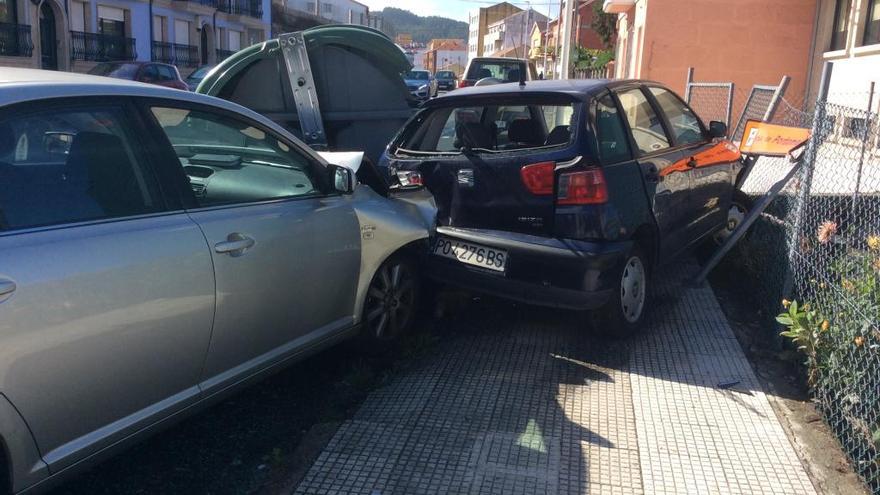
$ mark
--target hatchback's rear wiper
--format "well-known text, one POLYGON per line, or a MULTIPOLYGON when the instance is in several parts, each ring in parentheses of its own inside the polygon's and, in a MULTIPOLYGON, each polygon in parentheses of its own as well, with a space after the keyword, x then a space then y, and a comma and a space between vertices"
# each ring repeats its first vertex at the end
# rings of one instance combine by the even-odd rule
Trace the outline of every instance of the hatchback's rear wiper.
POLYGON ((402 152, 402 153, 414 155, 459 155, 462 153, 459 151, 434 151, 412 150, 399 147, 395 150, 395 155, 402 152))

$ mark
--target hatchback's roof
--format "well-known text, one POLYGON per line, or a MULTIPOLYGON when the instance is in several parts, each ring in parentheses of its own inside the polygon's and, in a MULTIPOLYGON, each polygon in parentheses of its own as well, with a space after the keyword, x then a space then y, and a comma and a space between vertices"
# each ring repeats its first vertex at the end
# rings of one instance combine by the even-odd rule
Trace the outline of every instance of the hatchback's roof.
POLYGON ((539 80, 527 81, 525 86, 515 82, 480 86, 473 86, 459 89, 429 101, 423 106, 443 106, 458 99, 468 99, 484 97, 499 97, 517 95, 531 95, 564 94, 582 100, 602 89, 609 86, 612 82, 602 79, 587 79, 585 80, 539 80))

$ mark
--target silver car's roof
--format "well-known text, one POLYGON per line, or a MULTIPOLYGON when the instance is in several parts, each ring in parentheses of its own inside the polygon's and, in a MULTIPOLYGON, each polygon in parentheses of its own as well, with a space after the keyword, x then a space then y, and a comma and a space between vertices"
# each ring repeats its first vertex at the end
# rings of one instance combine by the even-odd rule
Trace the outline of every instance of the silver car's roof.
POLYGON ((59 98, 85 96, 132 96, 162 98, 209 105, 244 115, 257 121, 294 141, 319 161, 324 163, 324 159, 286 130, 267 118, 243 106, 218 98, 197 93, 137 82, 101 76, 34 69, 4 68, 0 69, 0 108, 10 105, 53 98, 59 98))

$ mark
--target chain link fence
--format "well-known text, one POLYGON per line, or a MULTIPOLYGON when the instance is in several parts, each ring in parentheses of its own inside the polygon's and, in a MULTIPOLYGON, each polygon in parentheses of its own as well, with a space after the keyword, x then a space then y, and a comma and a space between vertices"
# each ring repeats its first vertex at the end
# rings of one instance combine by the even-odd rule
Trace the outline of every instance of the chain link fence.
POLYGON ((813 132, 806 164, 795 186, 796 192, 787 220, 789 247, 788 259, 792 274, 792 295, 815 311, 821 326, 813 338, 818 366, 812 385, 816 402, 853 463, 855 469, 873 493, 880 494, 880 136, 876 112, 871 109, 865 96, 866 107, 859 108, 824 100, 817 104, 812 126, 813 132))
MULTIPOLYGON (((778 328, 771 320, 782 308, 780 303, 784 296, 808 305, 817 322, 810 337, 818 365, 810 377, 814 400, 872 494, 880 495, 880 133, 876 100, 871 108, 869 92, 857 94, 831 95, 808 112, 786 99, 781 99, 768 121, 813 129, 803 168, 787 185, 728 258, 743 274, 743 283, 770 328, 778 328)), ((766 192, 770 185, 784 176, 794 166, 785 158, 759 158, 740 190, 754 198, 766 192)), ((766 100, 766 94, 755 93, 755 100, 766 100)))

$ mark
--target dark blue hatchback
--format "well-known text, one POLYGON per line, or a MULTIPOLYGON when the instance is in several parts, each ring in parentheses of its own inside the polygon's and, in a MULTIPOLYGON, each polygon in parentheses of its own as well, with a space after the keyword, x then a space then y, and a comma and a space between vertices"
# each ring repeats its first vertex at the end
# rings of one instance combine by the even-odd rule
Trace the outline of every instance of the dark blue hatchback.
POLYGON ((650 81, 537 81, 466 88, 427 102, 388 147, 379 164, 404 187, 426 187, 434 196, 439 211, 428 264, 429 275, 441 281, 534 304, 592 311, 592 318, 602 328, 623 335, 636 329, 646 310, 650 268, 672 258, 726 226, 735 176, 740 168, 738 150, 724 138, 724 124, 705 125, 676 94, 650 81))

